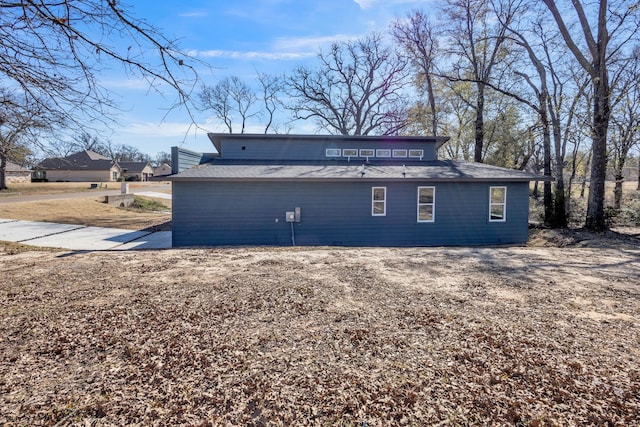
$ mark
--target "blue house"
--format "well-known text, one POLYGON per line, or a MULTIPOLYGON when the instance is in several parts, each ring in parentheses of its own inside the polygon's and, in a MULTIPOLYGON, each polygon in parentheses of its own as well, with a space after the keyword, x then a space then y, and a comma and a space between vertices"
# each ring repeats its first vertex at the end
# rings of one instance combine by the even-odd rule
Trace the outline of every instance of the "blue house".
POLYGON ((528 235, 529 182, 545 178, 525 172, 476 163, 437 159, 437 150, 449 139, 441 137, 209 134, 216 153, 199 153, 176 147, 172 147, 173 238, 173 246, 284 245, 393 246, 427 246, 521 244, 527 242, 528 235))

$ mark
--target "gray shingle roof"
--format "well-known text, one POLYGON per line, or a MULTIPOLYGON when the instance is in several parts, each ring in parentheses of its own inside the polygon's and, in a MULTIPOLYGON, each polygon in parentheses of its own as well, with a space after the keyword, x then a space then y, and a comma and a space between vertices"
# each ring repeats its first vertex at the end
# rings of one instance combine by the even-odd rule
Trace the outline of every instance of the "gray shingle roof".
POLYGON ((12 162, 7 161, 5 170, 8 172, 30 172, 30 169, 26 168, 12 162))
POLYGON ((141 173, 147 166, 151 167, 149 162, 120 162, 119 160, 118 164, 122 169, 128 173, 141 173))
POLYGON ((341 164, 243 164, 224 162, 203 164, 186 170, 169 178, 175 181, 252 180, 349 180, 353 179, 406 180, 453 181, 522 181, 543 180, 544 177, 526 172, 497 167, 480 163, 443 160, 402 165, 398 164, 382 164, 378 165, 357 163, 341 164))
POLYGON ((37 167, 37 169, 44 170, 110 170, 114 162, 106 157, 90 150, 85 150, 63 158, 48 158, 42 161, 37 167))

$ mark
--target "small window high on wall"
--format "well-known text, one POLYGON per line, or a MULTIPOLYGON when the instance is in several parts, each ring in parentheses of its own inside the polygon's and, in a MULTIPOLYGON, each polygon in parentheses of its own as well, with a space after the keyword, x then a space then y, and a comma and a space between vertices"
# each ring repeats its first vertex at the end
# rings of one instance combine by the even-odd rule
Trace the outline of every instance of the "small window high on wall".
POLYGON ((372 187, 372 216, 386 216, 386 187, 372 187))
POLYGON ((418 193, 417 222, 434 222, 435 218, 435 187, 418 187, 418 193))
POLYGON ((490 187, 489 215, 489 222, 502 222, 506 221, 506 199, 507 187, 490 187))

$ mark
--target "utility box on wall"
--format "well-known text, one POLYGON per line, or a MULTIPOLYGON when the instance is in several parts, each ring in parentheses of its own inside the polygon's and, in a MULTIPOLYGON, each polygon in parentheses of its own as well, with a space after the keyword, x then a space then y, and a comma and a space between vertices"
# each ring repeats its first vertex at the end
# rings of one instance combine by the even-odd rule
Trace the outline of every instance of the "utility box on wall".
POLYGON ((295 211, 291 212, 291 211, 285 213, 286 218, 286 222, 301 222, 301 208, 296 206, 295 211))

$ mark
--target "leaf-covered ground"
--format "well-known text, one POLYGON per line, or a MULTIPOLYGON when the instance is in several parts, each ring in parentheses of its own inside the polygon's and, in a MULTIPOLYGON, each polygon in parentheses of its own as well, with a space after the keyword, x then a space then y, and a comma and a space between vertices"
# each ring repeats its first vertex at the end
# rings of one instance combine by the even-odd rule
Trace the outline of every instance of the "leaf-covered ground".
POLYGON ((332 249, 200 249, 113 253, 25 252, 0 254, 0 426, 37 425, 323 425, 383 426, 394 425, 640 425, 640 248, 527 248, 332 249))

